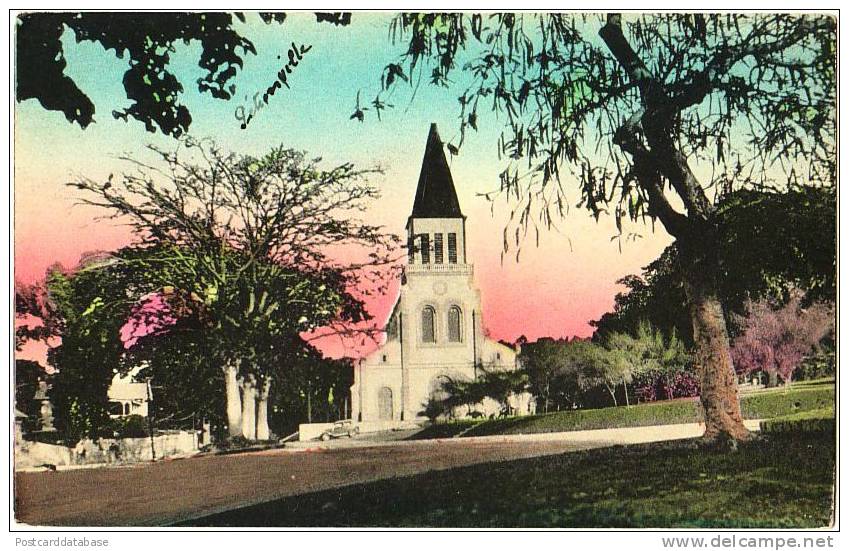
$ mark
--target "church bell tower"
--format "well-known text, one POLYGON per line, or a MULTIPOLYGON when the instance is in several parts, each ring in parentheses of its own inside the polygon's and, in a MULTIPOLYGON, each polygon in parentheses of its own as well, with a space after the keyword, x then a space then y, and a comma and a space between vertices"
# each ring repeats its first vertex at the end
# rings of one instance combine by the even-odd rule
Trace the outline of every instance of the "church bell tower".
POLYGON ((409 265, 414 265, 420 270, 439 270, 446 265, 467 264, 465 245, 465 217, 461 211, 453 181, 435 122, 430 127, 412 212, 407 222, 409 265))

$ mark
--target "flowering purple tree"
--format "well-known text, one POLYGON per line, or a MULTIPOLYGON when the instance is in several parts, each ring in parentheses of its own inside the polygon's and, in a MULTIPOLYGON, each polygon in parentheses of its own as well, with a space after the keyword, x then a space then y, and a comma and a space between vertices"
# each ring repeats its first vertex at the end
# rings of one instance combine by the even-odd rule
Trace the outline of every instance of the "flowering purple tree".
POLYGON ((834 304, 829 302, 818 302, 806 307, 802 307, 802 297, 798 294, 794 294, 786 305, 777 307, 765 299, 757 302, 747 301, 746 306, 747 315, 739 320, 742 334, 734 340, 732 347, 732 358, 738 373, 750 373, 754 371, 762 370, 769 374, 772 382, 779 378, 786 384, 790 384, 794 372, 802 362, 834 328, 834 304))

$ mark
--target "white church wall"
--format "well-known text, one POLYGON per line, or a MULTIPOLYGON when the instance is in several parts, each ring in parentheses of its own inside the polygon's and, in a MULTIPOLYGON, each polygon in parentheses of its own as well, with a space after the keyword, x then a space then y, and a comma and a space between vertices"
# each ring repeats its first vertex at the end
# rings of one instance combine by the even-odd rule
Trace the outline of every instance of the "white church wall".
POLYGON ((393 335, 379 350, 367 357, 357 369, 352 395, 354 417, 367 421, 379 420, 381 408, 380 389, 385 387, 382 409, 386 418, 386 394, 392 391, 392 418, 400 420, 402 407, 404 421, 417 417, 441 377, 446 375, 471 380, 476 376, 475 364, 502 369, 516 369, 516 354, 512 349, 485 338, 482 327, 480 294, 474 284, 474 270, 467 257, 465 229, 465 219, 461 213, 453 181, 435 125, 431 125, 412 213, 407 225, 408 235, 416 249, 405 269, 403 284, 389 324, 393 335), (450 314, 454 308, 460 309, 459 339, 452 338, 450 314), (425 326, 421 315, 429 309, 433 309, 433 327, 425 326))

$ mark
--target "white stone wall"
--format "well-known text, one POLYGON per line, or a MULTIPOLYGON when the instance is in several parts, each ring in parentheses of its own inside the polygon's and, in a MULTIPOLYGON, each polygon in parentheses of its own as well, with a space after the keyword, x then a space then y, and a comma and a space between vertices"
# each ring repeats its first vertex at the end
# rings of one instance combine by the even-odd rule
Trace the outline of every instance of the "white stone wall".
MULTIPOLYGON (((73 448, 57 445, 24 441, 15 451, 15 466, 18 470, 37 467, 46 464, 60 466, 106 464, 120 464, 152 460, 150 437, 140 438, 110 439, 103 438, 96 440, 83 439, 73 448)), ((153 441, 157 459, 166 457, 193 453, 198 450, 198 434, 188 431, 175 431, 155 436, 153 441)))

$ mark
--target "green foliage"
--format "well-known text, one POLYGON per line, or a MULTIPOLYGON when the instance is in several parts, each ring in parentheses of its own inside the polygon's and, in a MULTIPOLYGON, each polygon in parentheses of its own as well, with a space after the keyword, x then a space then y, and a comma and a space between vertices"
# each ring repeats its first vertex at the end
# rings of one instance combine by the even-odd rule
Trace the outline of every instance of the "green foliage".
POLYGON ((756 301, 764 297, 786 303, 794 289, 805 290, 805 303, 821 300, 833 302, 836 298, 836 254, 837 218, 836 189, 828 187, 799 186, 782 193, 741 190, 726 197, 720 205, 719 212, 721 235, 721 262, 724 274, 721 290, 724 303, 730 311, 741 313, 746 300, 756 301))
POLYGON ((549 338, 541 338, 535 342, 522 344, 520 356, 520 363, 524 371, 528 374, 530 391, 537 399, 537 407, 546 413, 550 409, 558 409, 562 406, 569 407, 576 402, 579 390, 576 377, 570 376, 575 370, 570 356, 567 351, 568 341, 549 338))
POLYGON ((213 361, 215 346, 208 342, 209 336, 203 330, 191 331, 172 328, 170 332, 140 339, 138 343, 126 352, 129 361, 136 365, 145 366, 136 374, 140 381, 150 377, 154 399, 148 406, 157 428, 180 429, 197 428, 204 419, 209 422, 215 433, 224 425, 225 400, 221 389, 223 385, 223 373, 219 366, 213 361))
POLYGON ((214 143, 186 138, 176 152, 149 147, 155 161, 124 158, 134 169, 105 185, 85 177, 70 185, 86 192, 84 203, 95 205, 123 219, 146 241, 145 246, 159 251, 156 257, 145 259, 147 285, 133 287, 134 298, 139 299, 146 293, 155 292, 166 298, 175 317, 186 322, 186 330, 204 332, 205 355, 213 364, 236 364, 242 374, 262 379, 272 375, 300 334, 322 327, 362 323, 370 319, 361 299, 352 294, 353 288, 363 293, 384 283, 380 270, 367 270, 372 266, 384 266, 391 262, 398 239, 377 226, 362 222, 358 216, 379 193, 368 179, 377 170, 361 170, 348 163, 328 167, 318 159, 308 158, 305 153, 278 146, 259 157, 223 152, 214 143), (335 247, 347 248, 348 255, 364 254, 348 264, 333 261, 328 252, 335 247), (155 185, 162 173, 168 174, 165 184, 155 185))
POLYGON ((489 398, 499 403, 505 412, 508 407, 508 400, 511 395, 523 393, 528 389, 528 375, 522 371, 514 370, 485 369, 481 367, 481 372, 475 380, 468 380, 442 375, 439 386, 422 406, 424 410, 420 413, 433 421, 440 417, 453 417, 455 408, 465 407, 470 408, 482 402, 485 398, 489 398))
POLYGON ((111 419, 100 429, 98 435, 107 438, 143 438, 149 436, 148 418, 138 415, 130 415, 128 416, 111 419))
MULTIPOLYGON (((363 222, 359 215, 379 193, 368 177, 378 171, 358 169, 349 163, 331 166, 279 145, 260 157, 222 152, 214 143, 186 138, 175 152, 149 147, 154 161, 124 157, 133 169, 106 184, 83 177, 69 185, 86 192, 82 202, 102 208, 130 225, 142 242, 117 254, 116 262, 131 275, 116 281, 124 286, 105 298, 121 295, 130 309, 117 318, 145 329, 126 342, 125 360, 136 365, 147 362, 146 375, 153 376, 159 398, 154 403, 157 422, 178 425, 205 418, 221 428, 224 412, 223 366, 235 366, 242 377, 254 377, 262 387, 270 380, 273 392, 285 396, 270 420, 282 432, 308 417, 293 401, 309 396, 325 418, 343 415, 340 398, 348 392, 334 365, 329 381, 311 381, 315 374, 286 372, 305 355, 301 335, 317 331, 345 334, 370 319, 361 296, 379 289, 390 279, 380 268, 391 264, 399 241, 380 227, 363 222), (352 258, 348 264, 335 261, 331 253, 339 247, 352 258), (161 304, 147 310, 144 304, 157 301, 161 304)), ((95 298, 81 310, 87 316, 105 307, 95 298)))
POLYGON ((761 422, 761 431, 764 433, 786 433, 795 435, 806 432, 820 432, 834 434, 836 427, 835 409, 833 405, 825 408, 810 410, 766 420, 761 422))
POLYGON ((689 357, 682 343, 674 333, 667 339, 649 323, 639 323, 633 335, 624 333, 609 333, 602 343, 575 339, 569 341, 544 338, 522 346, 521 361, 523 371, 527 373, 530 391, 537 397, 538 408, 545 413, 554 409, 568 409, 598 405, 599 400, 597 389, 601 389, 608 394, 607 403, 618 404, 618 387, 622 388, 624 401, 631 401, 627 390, 635 378, 641 380, 682 370, 689 364, 689 357))
POLYGON ((299 341, 286 346, 280 361, 283 368, 278 370, 272 381, 269 421, 272 431, 282 436, 290 434, 298 429, 298 424, 308 422, 328 422, 346 418, 350 411, 351 404, 346 402, 350 387, 353 383, 353 367, 350 359, 326 359, 313 345, 299 341))
POLYGON ((120 336, 120 329, 129 317, 133 303, 127 296, 126 288, 139 275, 116 257, 105 255, 94 255, 84 259, 76 269, 68 273, 54 269, 47 277, 48 298, 61 321, 61 343, 48 351, 48 361, 56 369, 51 392, 57 429, 71 442, 87 436, 92 438, 107 422, 107 391, 115 372, 130 369, 124 360, 124 348, 120 336))
POLYGON ((796 381, 814 380, 831 377, 834 378, 836 371, 836 355, 833 343, 821 345, 813 354, 805 358, 795 374, 796 381))
MULTIPOLYGON (((546 414, 485 421, 463 435, 476 436, 502 434, 518 434, 583 430, 699 422, 703 421, 702 407, 697 399, 681 399, 677 400, 641 404, 629 407, 615 407, 587 410, 564 411, 546 414)), ((744 419, 764 419, 832 406, 836 398, 832 380, 813 386, 800 385, 789 390, 773 390, 749 394, 741 397, 741 408, 744 419)))
MULTIPOLYGON (((718 254, 722 272, 719 282, 719 294, 726 311, 728 323, 733 337, 737 330, 735 315, 743 315, 746 300, 771 299, 783 303, 789 300, 792 289, 804 289, 806 304, 818 300, 834 300, 836 292, 836 196, 834 189, 800 186, 784 193, 741 190, 727 196, 719 204, 718 222, 721 228, 718 254)), ((692 325, 687 314, 677 246, 673 245, 665 250, 659 258, 644 268, 640 276, 630 275, 618 281, 627 290, 616 295, 614 310, 589 323, 596 327, 595 339, 602 340, 611 332, 635 333, 642 321, 648 321, 668 335, 673 329, 688 346, 692 346, 692 325)))
POLYGON ((15 359, 15 373, 14 377, 15 401, 14 407, 18 410, 30 417, 25 424, 25 428, 31 428, 32 424, 39 412, 40 407, 40 403, 35 401, 34 397, 39 385, 39 381, 48 379, 47 374, 39 363, 31 360, 15 359))
MULTIPOLYGON (((100 43, 103 56, 129 57, 129 66, 122 80, 130 106, 120 111, 113 111, 111 116, 125 120, 131 117, 143 123, 146 129, 177 137, 189 129, 193 118, 187 107, 179 102, 185 87, 179 76, 171 71, 171 57, 180 43, 199 45, 200 53, 197 63, 203 74, 196 82, 199 91, 221 100, 228 100, 236 94, 234 79, 248 56, 256 53, 254 45, 235 28, 233 17, 245 22, 243 13, 173 13, 54 12, 19 14, 16 19, 16 101, 34 98, 47 110, 61 111, 69 122, 77 123, 83 128, 94 122, 96 106, 65 71, 67 66, 62 39, 63 33, 72 32, 76 42, 87 41, 100 43)), ((350 13, 316 13, 316 21, 342 25, 350 24, 350 13)), ((258 13, 263 22, 283 24, 286 13, 258 13)))
POLYGON ((624 365, 619 370, 632 375, 657 372, 663 373, 678 370, 689 363, 691 359, 682 342, 678 338, 674 330, 667 340, 661 331, 655 328, 648 321, 644 321, 639 324, 636 332, 633 336, 626 333, 612 333, 607 336, 604 342, 605 347, 611 354, 616 362, 624 365))

